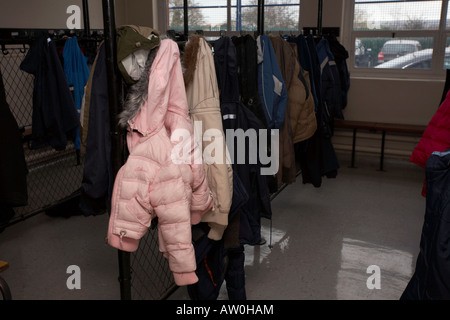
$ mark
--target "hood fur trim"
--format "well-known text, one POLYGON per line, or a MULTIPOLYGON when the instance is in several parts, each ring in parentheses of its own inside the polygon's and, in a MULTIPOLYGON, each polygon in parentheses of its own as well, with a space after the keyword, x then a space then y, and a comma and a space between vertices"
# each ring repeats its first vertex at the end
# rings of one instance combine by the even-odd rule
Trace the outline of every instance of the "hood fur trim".
POLYGON ((186 45, 184 50, 182 62, 184 70, 184 80, 186 86, 190 84, 193 80, 196 69, 198 57, 198 54, 200 46, 200 39, 203 37, 199 35, 192 35, 186 45))
POLYGON ((143 71, 140 78, 138 82, 130 87, 126 100, 124 104, 124 109, 118 117, 118 124, 120 128, 124 129, 128 129, 128 121, 132 120, 136 116, 140 109, 143 104, 147 101, 148 97, 148 89, 150 78, 151 68, 154 60, 157 54, 159 47, 156 47, 150 51, 143 71))

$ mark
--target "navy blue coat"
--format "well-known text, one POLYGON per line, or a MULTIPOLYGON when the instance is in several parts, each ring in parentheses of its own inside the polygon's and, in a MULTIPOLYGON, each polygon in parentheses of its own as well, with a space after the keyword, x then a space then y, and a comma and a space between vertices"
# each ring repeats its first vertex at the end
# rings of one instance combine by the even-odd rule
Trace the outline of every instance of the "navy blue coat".
POLYGON ((80 208, 85 216, 101 214, 110 209, 110 203, 114 181, 114 176, 112 167, 111 152, 110 124, 109 119, 109 99, 107 82, 106 59, 105 47, 103 44, 98 51, 98 56, 93 75, 89 113, 89 124, 86 145, 86 153, 85 157, 81 193, 80 208))
POLYGON ((48 42, 46 38, 42 36, 31 46, 26 56, 20 65, 20 69, 26 72, 34 75, 33 102, 32 131, 31 148, 36 149, 49 146, 57 150, 64 150, 69 141, 74 141, 76 137, 76 133, 79 126, 79 119, 73 96, 68 85, 61 61, 58 55, 55 43, 52 41, 48 42))
POLYGON ((446 300, 450 299, 450 150, 443 152, 435 152, 428 159, 426 166, 426 179, 427 183, 426 208, 420 243, 420 251, 418 256, 414 273, 401 297, 402 300, 446 300))

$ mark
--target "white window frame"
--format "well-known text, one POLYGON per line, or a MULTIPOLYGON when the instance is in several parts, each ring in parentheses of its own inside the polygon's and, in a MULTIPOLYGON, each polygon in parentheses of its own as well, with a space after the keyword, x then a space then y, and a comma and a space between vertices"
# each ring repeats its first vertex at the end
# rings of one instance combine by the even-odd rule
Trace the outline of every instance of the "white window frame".
POLYGON ((397 30, 393 31, 377 30, 365 30, 363 31, 353 30, 355 0, 344 0, 343 35, 341 41, 347 49, 349 53, 348 68, 353 78, 368 78, 383 79, 381 78, 396 79, 421 80, 426 79, 433 80, 445 78, 444 60, 446 39, 450 36, 450 29, 446 31, 447 8, 448 10, 449 0, 442 0, 441 16, 438 30, 418 30, 414 31, 408 30, 397 30), (403 70, 395 69, 385 69, 354 67, 355 55, 355 40, 359 38, 384 37, 388 38, 393 36, 394 32, 396 38, 421 37, 433 37, 433 56, 431 69, 407 69, 403 70))

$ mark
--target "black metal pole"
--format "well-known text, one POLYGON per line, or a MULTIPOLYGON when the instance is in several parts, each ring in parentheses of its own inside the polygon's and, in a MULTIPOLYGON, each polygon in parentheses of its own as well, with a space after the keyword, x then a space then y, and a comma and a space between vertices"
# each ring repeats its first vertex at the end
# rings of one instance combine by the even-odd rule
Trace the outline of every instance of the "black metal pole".
MULTIPOLYGON (((122 137, 117 122, 117 116, 121 110, 120 94, 121 82, 118 69, 117 60, 117 44, 115 18, 114 0, 102 0, 103 7, 104 29, 105 39, 104 43, 105 47, 108 88, 110 119, 111 153, 112 164, 115 176, 123 163, 122 159, 122 137)), ((131 300, 131 280, 130 253, 118 250, 119 268, 119 280, 122 300, 131 300)))
POLYGON ((84 24, 85 36, 88 37, 90 36, 90 22, 89 11, 88 0, 83 0, 83 14, 84 24))
POLYGON ((184 0, 184 4, 183 8, 184 12, 184 34, 187 36, 189 32, 189 27, 188 10, 188 0, 184 0))
POLYGON ((257 21, 258 27, 257 25, 259 35, 263 35, 264 33, 264 13, 265 1, 263 0, 258 0, 258 14, 257 21))
POLYGON ((322 36, 322 25, 323 7, 323 0, 318 0, 318 18, 317 29, 319 37, 321 34, 322 36))

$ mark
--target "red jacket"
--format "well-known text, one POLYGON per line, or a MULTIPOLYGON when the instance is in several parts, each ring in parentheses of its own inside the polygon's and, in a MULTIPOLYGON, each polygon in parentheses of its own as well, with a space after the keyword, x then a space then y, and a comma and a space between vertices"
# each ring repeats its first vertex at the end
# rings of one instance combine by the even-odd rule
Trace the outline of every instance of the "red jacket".
POLYGON ((429 157, 434 151, 443 152, 450 148, 450 90, 445 99, 429 123, 423 135, 415 149, 413 151, 410 161, 424 168, 429 157))
MULTIPOLYGON (((436 151, 441 152, 445 151, 450 148, 450 90, 447 94, 445 99, 429 123, 423 135, 415 149, 413 151, 410 161, 424 168, 431 154, 436 151)), ((426 194, 426 180, 423 185, 422 194, 425 198, 426 194)))

